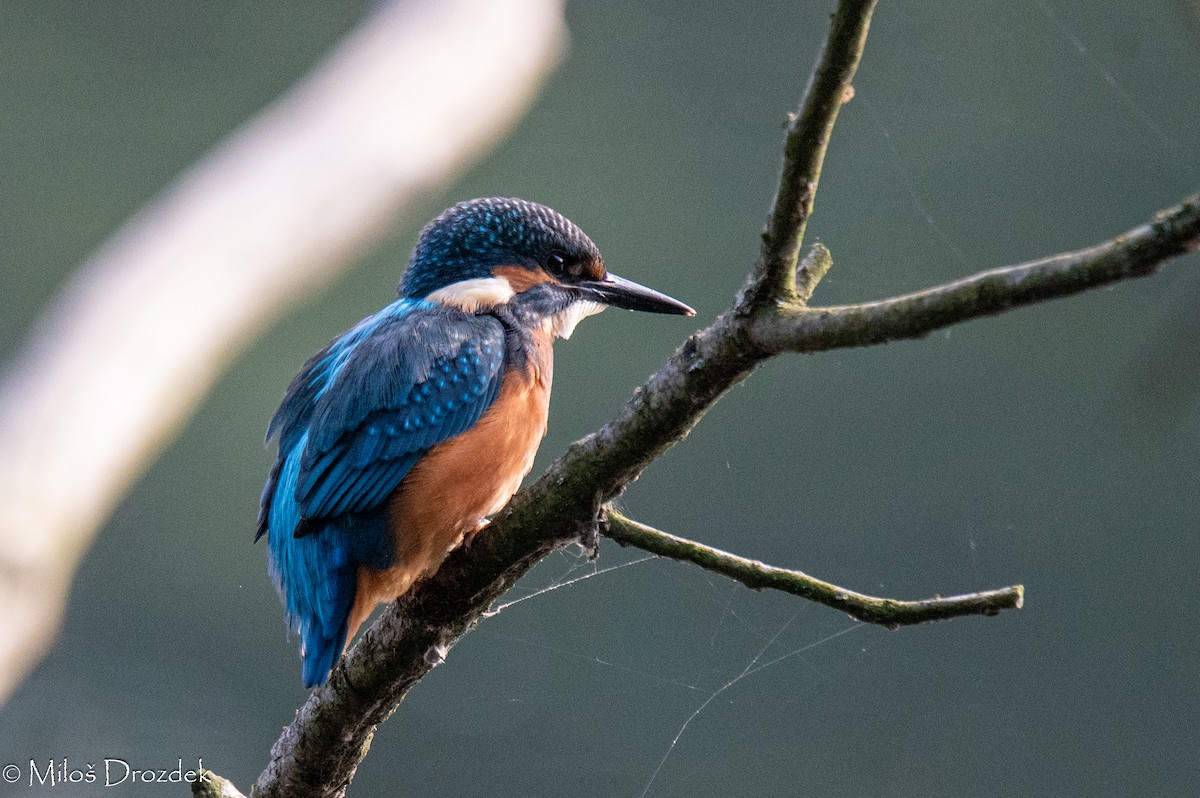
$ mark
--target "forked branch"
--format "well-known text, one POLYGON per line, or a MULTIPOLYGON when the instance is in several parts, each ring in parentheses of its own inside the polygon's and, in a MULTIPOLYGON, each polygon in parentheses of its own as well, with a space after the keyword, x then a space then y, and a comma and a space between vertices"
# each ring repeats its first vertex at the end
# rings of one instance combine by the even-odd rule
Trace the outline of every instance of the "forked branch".
POLYGON ((742 308, 762 308, 779 298, 790 298, 795 290, 794 274, 808 219, 811 215, 825 155, 840 108, 853 96, 852 82, 862 56, 876 0, 842 0, 832 18, 830 31, 806 90, 798 112, 789 116, 784 147, 784 158, 778 190, 764 231, 761 251, 739 303, 742 308))
POLYGON ((1200 192, 1184 199, 1179 205, 1156 213, 1152 220, 1098 245, 1021 264, 978 273, 963 279, 910 294, 874 302, 832 307, 809 307, 799 301, 780 304, 774 313, 761 315, 752 326, 749 334, 767 353, 798 352, 809 353, 837 348, 866 346, 900 339, 917 338, 942 327, 1109 285, 1115 282, 1154 274, 1165 260, 1200 249, 1200 192))

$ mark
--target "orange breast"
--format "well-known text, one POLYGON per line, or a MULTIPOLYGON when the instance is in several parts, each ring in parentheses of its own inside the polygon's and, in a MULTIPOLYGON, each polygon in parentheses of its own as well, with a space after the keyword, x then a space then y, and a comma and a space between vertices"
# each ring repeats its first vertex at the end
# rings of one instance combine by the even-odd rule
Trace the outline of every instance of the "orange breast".
POLYGON ((482 520, 503 508, 532 467, 535 452, 546 431, 552 367, 548 339, 531 351, 527 370, 509 369, 496 399, 476 424, 460 435, 432 448, 403 480, 389 502, 389 519, 397 550, 393 566, 383 571, 359 567, 356 601, 349 618, 348 641, 378 603, 396 600, 418 579, 435 571, 450 550, 459 545, 465 535, 474 532, 482 520))

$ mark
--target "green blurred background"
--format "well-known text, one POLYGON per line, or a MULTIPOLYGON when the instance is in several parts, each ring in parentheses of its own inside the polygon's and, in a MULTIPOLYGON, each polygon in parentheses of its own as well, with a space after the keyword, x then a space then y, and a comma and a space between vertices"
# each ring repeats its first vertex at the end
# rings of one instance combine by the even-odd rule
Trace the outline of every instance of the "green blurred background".
MULTIPOLYGON (((1021 612, 889 632, 785 596, 760 594, 672 561, 643 562, 511 607, 463 640, 379 731, 350 795, 631 796, 652 796, 794 795, 869 796, 1194 795, 1200 774, 1200 636, 1195 625, 1200 436, 1200 258, 1192 254, 1150 279, 950 329, 923 341, 775 361, 734 391, 621 501, 636 519, 869 592, 909 598, 1024 582, 1028 605, 1021 612), (750 666, 779 660, 719 693, 672 743, 695 709, 750 666)), ((272 455, 260 446, 265 424, 295 368, 332 336, 389 300, 420 223, 456 199, 489 194, 520 195, 558 207, 592 234, 613 270, 689 301, 705 324, 727 305, 750 265, 777 174, 783 115, 795 105, 825 31, 832 2, 571 2, 568 57, 515 135, 457 185, 396 225, 395 235, 325 296, 292 311, 244 355, 105 526, 78 574, 60 642, 0 712, 0 763, 67 758, 74 766, 116 756, 149 768, 197 759, 248 789, 305 693, 260 546, 250 544, 259 490, 272 455)), ((880 4, 853 99, 839 121, 810 232, 831 247, 836 265, 815 298, 825 304, 872 299, 1100 240, 1143 221, 1199 187, 1200 23, 1183 0, 973 2, 880 4)), ((363 4, 4 0, 0 19, 0 357, 7 359, 59 282, 107 235, 181 170, 302 75, 361 16, 363 4)), ((682 320, 608 312, 558 348, 555 400, 538 467, 605 420, 693 327, 682 320)), ((572 552, 551 557, 513 592, 514 598, 593 568, 572 552)), ((605 543, 600 568, 642 558, 605 543)), ((185 794, 128 785, 93 794, 185 794)), ((4 785, 2 795, 48 794, 4 785)))

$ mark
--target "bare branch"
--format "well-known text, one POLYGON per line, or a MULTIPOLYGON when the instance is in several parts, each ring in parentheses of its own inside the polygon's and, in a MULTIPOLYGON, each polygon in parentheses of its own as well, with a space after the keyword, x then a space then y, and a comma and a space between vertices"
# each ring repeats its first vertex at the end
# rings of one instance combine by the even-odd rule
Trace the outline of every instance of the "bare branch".
POLYGON ((855 592, 815 578, 797 570, 782 569, 669 534, 632 520, 613 510, 609 510, 603 534, 622 545, 632 546, 669 558, 691 563, 707 570, 721 574, 756 590, 768 588, 783 591, 845 612, 858 620, 891 628, 973 615, 995 615, 1005 609, 1019 609, 1023 602, 1023 586, 1019 585, 977 593, 912 601, 875 597, 855 592))
POLYGON ((408 692, 479 619, 491 603, 548 552, 595 532, 602 504, 618 495, 649 463, 682 438, 724 392, 747 376, 765 356, 745 335, 744 321, 756 298, 774 303, 779 295, 778 269, 785 264, 789 299, 798 249, 829 133, 860 55, 874 1, 842 0, 804 103, 803 121, 790 126, 780 187, 756 273, 734 312, 724 314, 708 328, 693 335, 648 381, 610 424, 572 447, 534 484, 520 492, 469 548, 455 550, 432 577, 419 583, 383 614, 332 672, 326 684, 316 689, 272 748, 271 761, 256 783, 256 796, 343 796, 378 724, 395 710, 408 692))
MULTIPOLYGON (((315 691, 272 749, 272 761, 257 782, 255 796, 342 796, 368 747, 376 726, 391 714, 414 685, 446 656, 452 645, 484 615, 489 605, 546 554, 577 539, 598 522, 601 505, 613 498, 667 447, 680 440, 726 390, 748 375, 758 363, 774 354, 749 334, 771 316, 745 319, 728 312, 706 329, 695 334, 643 385, 613 421, 596 433, 572 445, 534 484, 521 491, 470 547, 455 550, 432 577, 422 582, 386 611, 334 669, 327 683, 315 691)), ((897 602, 854 594, 869 620, 903 624, 967 614, 986 614, 1021 605, 1020 586, 977 594, 913 602, 897 602)), ((995 312, 1020 305, 1027 285, 1020 279, 995 287, 995 312), (1008 291, 1014 301, 1003 301, 1008 291)), ((754 577, 779 580, 769 586, 799 592, 799 583, 787 571, 754 577)), ((846 611, 850 592, 831 585, 827 604, 846 611)), ((1189 219, 1194 210, 1179 213, 1177 209, 1160 216, 1175 237, 1183 236, 1172 220, 1189 219)), ((1149 248, 1161 260, 1188 249, 1183 237, 1173 245, 1149 248)), ((1068 294, 1052 279, 1042 290, 1058 291, 1045 297, 1068 294)), ((853 346, 853 339, 844 331, 838 345, 853 346)), ((814 309, 810 315, 817 319, 826 311, 814 309)), ((906 311, 896 310, 898 326, 906 311)), ((820 321, 813 328, 819 341, 820 321)), ((1058 263, 1057 257, 1039 263, 1058 263)))
MULTIPOLYGON (((746 288, 734 307, 692 337, 642 386, 609 425, 571 446, 536 482, 520 492, 470 546, 454 550, 434 575, 420 582, 383 614, 333 670, 327 683, 316 689, 272 749, 272 760, 256 784, 255 796, 342 797, 369 745, 376 726, 394 712, 409 691, 486 612, 490 604, 548 552, 596 532, 604 507, 668 447, 683 439, 713 403, 764 360, 789 348, 784 321, 800 316, 801 300, 816 284, 825 262, 818 252, 800 276, 801 294, 795 288, 797 254, 836 109, 845 101, 874 3, 861 0, 842 0, 799 117, 789 126, 780 188, 767 226, 762 253, 746 288)), ((877 622, 908 623, 1019 606, 1020 587, 988 593, 922 602, 897 602, 852 594, 864 615, 877 622)), ((819 595, 815 580, 802 587, 795 573, 742 562, 740 574, 763 585, 819 595)), ((1022 283, 1001 283, 993 313, 1017 303, 1002 301, 1006 292, 1024 297, 1022 283)), ((826 603, 847 611, 852 593, 829 585, 826 603)), ((1181 245, 1156 250, 1160 259, 1181 252, 1181 245)), ((813 310, 813 329, 819 332, 822 310, 813 310)))
POLYGON ((853 95, 851 83, 861 60, 876 0, 842 0, 832 18, 831 29, 805 92, 799 113, 789 116, 784 152, 784 162, 779 185, 763 236, 760 255, 739 302, 739 307, 748 310, 763 308, 777 300, 792 298, 797 261, 807 222, 811 214, 825 155, 839 111, 853 95))
POLYGON ((917 338, 949 325, 1155 273, 1163 261, 1200 248, 1200 193, 1171 208, 1157 213, 1151 221, 1096 246, 1014 266, 979 273, 965 279, 899 297, 868 303, 834 307, 806 307, 799 302, 782 305, 776 313, 764 314, 751 323, 750 336, 767 353, 822 351, 835 348, 865 346, 905 338, 917 338))

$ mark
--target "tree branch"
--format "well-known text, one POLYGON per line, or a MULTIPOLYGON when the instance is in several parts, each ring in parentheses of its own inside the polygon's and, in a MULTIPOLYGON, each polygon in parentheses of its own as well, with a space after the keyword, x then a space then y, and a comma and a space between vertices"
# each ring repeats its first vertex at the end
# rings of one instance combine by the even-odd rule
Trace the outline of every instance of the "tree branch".
POLYGON ((781 179, 758 263, 735 308, 692 337, 640 389, 612 423, 569 448, 537 482, 520 492, 469 548, 456 549, 431 578, 421 581, 383 614, 341 661, 325 684, 317 688, 272 748, 271 761, 256 783, 256 794, 265 798, 342 796, 369 745, 376 726, 396 709, 410 688, 437 664, 457 639, 477 622, 489 605, 546 554, 577 539, 594 535, 602 504, 616 496, 652 461, 682 438, 724 392, 747 376, 765 355, 747 338, 744 323, 748 311, 791 295, 798 250, 830 132, 862 52, 875 0, 841 0, 799 114, 789 124, 781 179))
POLYGON ((1093 247, 1012 266, 988 271, 919 292, 874 302, 834 307, 806 307, 802 302, 789 302, 757 318, 749 330, 754 342, 770 355, 788 351, 809 353, 837 348, 873 345, 899 339, 922 337, 932 331, 953 324, 1155 273, 1164 260, 1200 249, 1200 193, 1184 199, 1180 205, 1158 212, 1151 221, 1093 247))
POLYGON ((738 304, 747 310, 765 307, 777 299, 791 297, 795 290, 794 277, 800 248, 808 219, 811 215, 824 159, 840 108, 854 95, 851 84, 862 56, 876 0, 842 0, 832 18, 830 31, 806 90, 798 113, 789 115, 784 150, 784 161, 777 193, 763 234, 760 254, 738 304))
MULTIPOLYGON (((815 310, 806 315, 799 311, 829 262, 827 254, 815 253, 800 277, 800 293, 796 289, 796 260, 831 128, 859 59, 874 2, 841 0, 800 115, 789 124, 781 180, 756 267, 734 307, 687 340, 604 428, 571 446, 537 481, 520 492, 471 545, 453 551, 435 574, 419 583, 384 613, 333 670, 327 683, 315 690, 273 747, 270 762, 256 784, 255 796, 318 798, 343 795, 368 747, 376 726, 394 712, 407 693, 486 612, 491 603, 546 554, 573 541, 595 535, 604 507, 666 449, 683 439, 713 403, 763 361, 780 352, 799 349, 789 324, 820 342, 823 317, 846 326, 837 309, 815 310)), ((858 604, 901 623, 959 614, 969 605, 986 612, 1020 604, 1020 588, 990 594, 924 602, 895 602, 853 594, 858 604)), ((740 574, 794 592, 832 590, 827 602, 845 611, 850 592, 811 581, 802 589, 794 573, 741 562, 740 574)), ((1025 281, 997 279, 974 315, 1002 310, 1032 299, 1025 281)), ((893 308, 892 329, 901 329, 905 314, 929 314, 918 302, 893 308)), ((1138 251, 1162 260, 1186 249, 1181 237, 1173 244, 1138 251)), ((1043 285, 1044 298, 1071 293, 1053 279, 1043 285)), ((854 345, 848 328, 835 345, 854 345)), ((889 339, 867 335, 862 345, 889 339)), ((956 320, 943 314, 941 324, 956 320)))
MULTIPOLYGON (((435 575, 422 581, 384 613, 334 669, 328 682, 316 689, 272 749, 272 760, 257 782, 255 796, 342 796, 367 750, 376 726, 394 712, 409 690, 445 657, 454 642, 477 623, 489 606, 541 558, 595 528, 602 504, 617 496, 657 455, 685 436, 712 403, 774 352, 761 344, 763 320, 773 316, 745 317, 729 312, 692 337, 641 387, 613 421, 596 433, 572 445, 534 484, 521 491, 470 547, 453 551, 435 575)), ((1159 216, 1165 238, 1131 244, 1114 238, 1118 251, 1098 256, 1103 264, 1138 263, 1137 268, 1117 268, 1110 280, 1138 276, 1150 268, 1143 257, 1164 259, 1188 250, 1200 229, 1193 202, 1159 216), (1134 258, 1120 248, 1129 245, 1138 253, 1134 258)), ((977 606, 975 614, 1020 606, 1020 587, 952 599, 905 603, 908 609, 882 608, 917 620, 891 622, 910 623, 942 617, 939 612, 977 606)), ((1007 269, 966 280, 983 279, 989 286, 989 302, 962 320, 1083 289, 1064 290, 1062 281, 1049 275, 1041 285, 1047 296, 1030 295, 1025 280, 993 278, 1007 269)), ((1091 262, 1095 249, 1051 258, 1028 265, 1091 262)), ((904 314, 921 312, 921 303, 895 307, 894 329, 903 328, 904 314)), ((823 348, 856 345, 845 332, 823 348)), ((821 341, 819 320, 812 326, 814 341, 821 341)), ((905 297, 863 307, 888 307, 905 297)), ((848 610, 835 595, 828 604, 848 610)), ((814 309, 809 315, 818 318, 830 309, 814 309)), ((863 602, 892 600, 860 596, 863 602)))
POLYGON ((875 597, 855 592, 818 579, 797 570, 789 570, 772 566, 666 533, 630 519, 610 508, 603 534, 623 546, 633 546, 661 556, 690 563, 725 576, 756 590, 768 588, 785 592, 843 611, 858 620, 891 628, 972 615, 995 615, 1005 609, 1019 609, 1023 602, 1023 586, 1019 585, 976 593, 911 601, 875 597))

